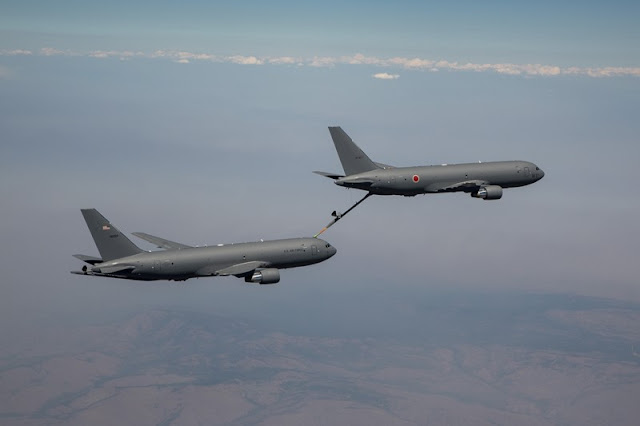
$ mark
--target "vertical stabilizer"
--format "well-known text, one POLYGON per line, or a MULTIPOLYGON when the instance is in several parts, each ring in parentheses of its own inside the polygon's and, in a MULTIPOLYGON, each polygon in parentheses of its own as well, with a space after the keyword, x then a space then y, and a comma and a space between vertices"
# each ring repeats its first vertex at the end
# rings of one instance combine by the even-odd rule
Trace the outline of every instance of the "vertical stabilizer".
POLYGON ((103 261, 107 261, 133 255, 143 251, 133 243, 103 216, 95 209, 81 209, 82 213, 103 261))
POLYGON ((347 176, 372 170, 380 168, 364 153, 340 127, 328 127, 338 154, 343 167, 344 171, 347 176))

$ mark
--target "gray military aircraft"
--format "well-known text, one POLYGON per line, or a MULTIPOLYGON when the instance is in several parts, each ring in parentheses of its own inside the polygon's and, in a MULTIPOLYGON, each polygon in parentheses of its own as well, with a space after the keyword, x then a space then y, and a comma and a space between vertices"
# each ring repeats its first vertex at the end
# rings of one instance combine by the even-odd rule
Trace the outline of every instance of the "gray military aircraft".
POLYGON ((374 162, 364 153, 340 127, 328 127, 345 173, 344 175, 315 171, 314 173, 333 179, 336 185, 368 191, 369 194, 414 196, 420 194, 451 192, 465 192, 476 198, 487 200, 496 200, 502 198, 503 188, 519 187, 531 184, 539 180, 544 176, 544 172, 533 163, 524 161, 508 161, 408 167, 396 167, 374 162))
POLYGON ((247 282, 263 284, 273 284, 280 281, 280 269, 304 266, 321 262, 331 257, 336 253, 336 249, 324 240, 315 238, 299 238, 199 247, 194 247, 171 241, 144 233, 132 233, 138 237, 165 249, 161 251, 143 251, 132 242, 95 209, 81 209, 82 213, 100 254, 101 258, 84 255, 73 255, 89 265, 83 267, 81 271, 71 271, 75 274, 139 280, 186 280, 191 278, 232 275, 243 279, 247 282))

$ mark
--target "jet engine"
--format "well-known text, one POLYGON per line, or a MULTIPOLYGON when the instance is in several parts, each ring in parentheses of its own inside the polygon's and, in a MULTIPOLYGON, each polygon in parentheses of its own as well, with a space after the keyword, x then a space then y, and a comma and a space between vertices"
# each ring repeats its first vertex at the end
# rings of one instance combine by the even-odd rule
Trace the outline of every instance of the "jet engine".
POLYGON ((246 282, 250 282, 262 284, 274 284, 280 282, 280 274, 278 269, 274 268, 269 268, 255 271, 251 276, 246 276, 245 279, 246 282))
POLYGON ((472 197, 480 198, 486 200, 496 200, 501 198, 503 191, 502 187, 495 185, 488 185, 480 188, 478 191, 471 194, 472 197))

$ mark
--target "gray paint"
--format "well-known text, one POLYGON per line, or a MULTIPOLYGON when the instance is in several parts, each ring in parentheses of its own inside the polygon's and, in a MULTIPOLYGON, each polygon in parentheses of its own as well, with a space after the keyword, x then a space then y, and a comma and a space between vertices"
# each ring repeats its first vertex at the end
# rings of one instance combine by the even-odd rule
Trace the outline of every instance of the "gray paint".
POLYGON ((376 195, 393 195, 414 196, 420 194, 448 192, 466 192, 477 198, 498 199, 502 196, 502 188, 510 188, 528 185, 539 180, 544 176, 544 172, 533 163, 525 161, 484 162, 460 164, 405 167, 395 167, 373 162, 351 139, 340 127, 329 127, 330 132, 346 176, 323 172, 314 172, 333 179, 336 185, 364 190, 376 195))
POLYGON ((168 250, 149 252, 142 251, 95 209, 83 209, 82 212, 99 251, 103 257, 99 259, 83 255, 74 255, 81 260, 85 260, 91 267, 84 267, 82 271, 73 271, 74 274, 101 276, 140 280, 184 280, 197 277, 235 275, 248 281, 261 282, 264 278, 269 280, 263 283, 271 283, 279 281, 278 269, 292 268, 319 263, 331 257, 336 253, 336 249, 324 240, 313 238, 296 238, 256 242, 228 244, 204 247, 191 247, 141 233, 136 233, 165 247, 172 246, 168 250))

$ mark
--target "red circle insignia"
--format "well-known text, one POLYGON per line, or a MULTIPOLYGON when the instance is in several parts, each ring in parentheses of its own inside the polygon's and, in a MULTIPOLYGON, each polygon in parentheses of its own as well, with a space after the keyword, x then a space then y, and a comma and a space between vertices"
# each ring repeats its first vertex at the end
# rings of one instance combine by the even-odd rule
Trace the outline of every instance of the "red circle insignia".
POLYGON ((412 178, 415 183, 419 182, 420 178, 418 175, 413 175, 413 178, 412 178))

